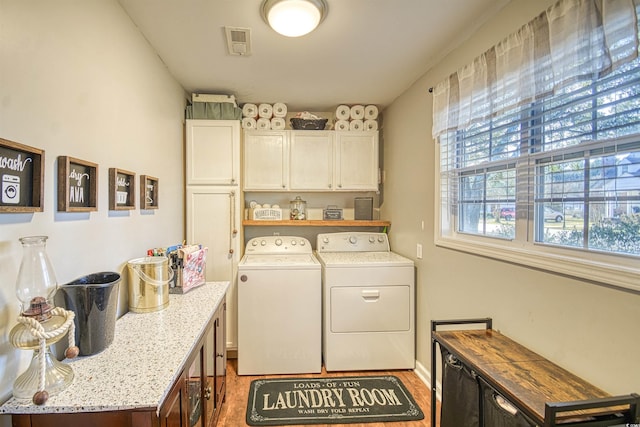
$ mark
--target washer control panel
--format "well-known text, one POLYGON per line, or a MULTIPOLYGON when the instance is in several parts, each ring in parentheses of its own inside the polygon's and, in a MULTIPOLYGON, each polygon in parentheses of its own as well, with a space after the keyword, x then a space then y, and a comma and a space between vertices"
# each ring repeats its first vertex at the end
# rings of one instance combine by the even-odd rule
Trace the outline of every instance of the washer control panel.
POLYGON ((309 241, 305 237, 291 236, 264 236, 253 238, 246 244, 245 253, 256 254, 301 254, 312 253, 312 247, 309 241))
POLYGON ((338 233, 326 233, 317 235, 317 252, 390 252, 388 237, 387 233, 363 232, 340 232, 338 233))

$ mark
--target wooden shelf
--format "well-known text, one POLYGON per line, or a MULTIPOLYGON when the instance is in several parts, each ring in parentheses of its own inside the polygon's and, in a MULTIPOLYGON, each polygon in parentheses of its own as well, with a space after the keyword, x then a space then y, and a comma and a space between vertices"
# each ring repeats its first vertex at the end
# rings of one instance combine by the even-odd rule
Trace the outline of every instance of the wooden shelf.
POLYGON ((390 221, 378 220, 277 220, 273 221, 259 220, 243 220, 243 226, 299 226, 322 227, 372 227, 390 227, 390 221))

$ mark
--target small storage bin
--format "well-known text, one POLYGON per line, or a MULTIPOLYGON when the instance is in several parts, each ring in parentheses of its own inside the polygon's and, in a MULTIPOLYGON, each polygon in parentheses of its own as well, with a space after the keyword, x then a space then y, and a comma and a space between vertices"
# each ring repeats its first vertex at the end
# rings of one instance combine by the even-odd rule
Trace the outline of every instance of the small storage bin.
POLYGON ((164 256, 156 256, 135 259, 128 261, 129 273, 129 308, 131 312, 144 313, 162 310, 168 306, 169 302, 169 283, 173 277, 173 270, 169 269, 168 258, 164 256))
POLYGON ((328 119, 311 119, 295 118, 291 118, 290 121, 292 129, 297 130, 324 130, 328 119))
POLYGON ((66 308, 73 311, 75 315, 74 321, 75 325, 75 340, 81 356, 93 355, 106 349, 113 342, 117 311, 118 295, 121 276, 115 272, 100 272, 81 277, 60 287, 61 292, 66 308))

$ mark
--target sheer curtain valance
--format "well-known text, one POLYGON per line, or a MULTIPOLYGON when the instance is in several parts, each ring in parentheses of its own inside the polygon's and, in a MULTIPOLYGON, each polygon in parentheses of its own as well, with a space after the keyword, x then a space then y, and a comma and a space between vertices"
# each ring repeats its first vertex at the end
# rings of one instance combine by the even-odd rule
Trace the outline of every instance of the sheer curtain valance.
POLYGON ((546 96, 570 82, 584 78, 592 79, 609 73, 619 66, 636 58, 638 54, 638 36, 634 0, 561 0, 521 28, 434 87, 433 94, 433 137, 437 139, 444 132, 465 128, 470 125, 546 96))

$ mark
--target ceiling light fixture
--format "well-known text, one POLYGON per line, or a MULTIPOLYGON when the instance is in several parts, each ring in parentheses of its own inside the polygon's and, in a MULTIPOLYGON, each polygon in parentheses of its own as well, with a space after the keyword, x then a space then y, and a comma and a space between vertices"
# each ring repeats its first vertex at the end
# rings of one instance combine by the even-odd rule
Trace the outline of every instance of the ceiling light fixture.
POLYGON ((261 13, 263 18, 273 30, 287 37, 297 37, 302 36, 311 32, 323 21, 327 14, 328 10, 328 5, 325 0, 264 0, 261 7, 261 13))

